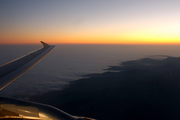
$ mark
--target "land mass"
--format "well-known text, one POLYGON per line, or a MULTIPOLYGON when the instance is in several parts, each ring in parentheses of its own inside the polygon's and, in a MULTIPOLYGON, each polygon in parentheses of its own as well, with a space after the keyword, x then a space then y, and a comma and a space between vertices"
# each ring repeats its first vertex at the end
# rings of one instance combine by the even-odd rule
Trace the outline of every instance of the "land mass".
POLYGON ((52 91, 39 96, 33 96, 30 98, 32 101, 39 102, 52 105, 61 109, 73 115, 81 116, 85 116, 102 120, 132 120, 175 120, 180 119, 180 57, 158 56, 159 57, 164 57, 164 59, 145 58, 137 60, 128 61, 120 63, 120 65, 116 66, 110 66, 105 73, 99 74, 94 74, 86 75, 86 77, 72 82, 66 87, 62 90, 56 91, 52 91))

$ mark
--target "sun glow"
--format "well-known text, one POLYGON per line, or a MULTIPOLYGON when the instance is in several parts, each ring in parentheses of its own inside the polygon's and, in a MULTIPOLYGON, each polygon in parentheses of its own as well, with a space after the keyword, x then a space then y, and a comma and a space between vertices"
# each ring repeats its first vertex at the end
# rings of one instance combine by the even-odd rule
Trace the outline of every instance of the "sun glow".
POLYGON ((21 8, 21 4, 14 7, 18 10, 11 12, 15 9, 11 9, 11 5, 8 3, 6 7, 1 6, 0 9, 2 16, 4 16, 0 22, 1 27, 0 30, 0 44, 35 44, 40 42, 38 41, 46 41, 47 43, 64 44, 180 44, 180 18, 178 13, 179 9, 178 3, 157 1, 156 2, 150 1, 145 1, 138 4, 134 4, 133 2, 122 1, 118 2, 107 2, 108 4, 103 3, 91 0, 93 1, 81 3, 73 0, 74 4, 64 3, 55 2, 50 5, 42 1, 39 5, 35 6, 36 2, 32 3, 32 6, 27 9, 21 8), (90 3, 93 7, 94 5, 94 9, 88 7, 90 3), (118 7, 121 3, 123 7, 118 7), (30 8, 35 7, 34 9, 30 8), (168 7, 169 9, 165 8, 168 7))

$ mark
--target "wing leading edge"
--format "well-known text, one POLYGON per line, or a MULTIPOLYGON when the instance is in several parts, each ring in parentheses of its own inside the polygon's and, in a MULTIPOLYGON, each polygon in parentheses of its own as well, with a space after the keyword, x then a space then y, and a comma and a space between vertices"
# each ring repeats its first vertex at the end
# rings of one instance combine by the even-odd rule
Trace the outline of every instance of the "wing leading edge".
MULTIPOLYGON (((96 120, 95 119, 84 117, 73 116, 63 111, 52 106, 47 105, 33 102, 26 101, 15 99, 10 98, 0 97, 0 119, 18 119, 23 120, 21 119, 33 120, 31 119, 37 120, 41 120, 39 119, 46 120, 92 120, 96 120)), ((0 66, 0 91, 6 87, 26 72, 36 64, 48 54, 55 46, 53 45, 49 45, 41 41, 44 47, 29 53, 28 54, 17 59, 0 66)))
POLYGON ((41 41, 41 43, 42 43, 44 47, 37 50, 31 52, 26 55, 23 56, 19 58, 9 62, 0 66, 0 91, 6 87, 22 75, 30 69, 46 56, 55 46, 53 45, 48 45, 48 44, 41 41))

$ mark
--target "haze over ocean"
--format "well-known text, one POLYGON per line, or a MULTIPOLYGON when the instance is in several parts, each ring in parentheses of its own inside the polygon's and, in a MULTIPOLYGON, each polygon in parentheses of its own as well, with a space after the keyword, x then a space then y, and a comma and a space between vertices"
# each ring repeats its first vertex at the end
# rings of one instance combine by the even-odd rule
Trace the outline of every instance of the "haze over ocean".
MULTIPOLYGON (((151 57, 155 55, 167 55, 175 57, 180 57, 180 46, 176 45, 115 45, 111 44, 101 45, 86 45, 88 44, 80 45, 72 45, 58 44, 53 51, 50 52, 46 57, 30 70, 16 81, 0 92, 1 96, 22 98, 26 98, 29 96, 37 94, 42 94, 52 90, 57 90, 61 89, 71 81, 76 80, 82 77, 81 75, 84 75, 92 73, 101 73, 105 71, 104 69, 108 68, 108 66, 115 66, 124 61, 140 59, 140 58, 151 57)), ((41 47, 41 45, 0 45, 0 65, 10 61, 19 57, 25 54, 41 47)))

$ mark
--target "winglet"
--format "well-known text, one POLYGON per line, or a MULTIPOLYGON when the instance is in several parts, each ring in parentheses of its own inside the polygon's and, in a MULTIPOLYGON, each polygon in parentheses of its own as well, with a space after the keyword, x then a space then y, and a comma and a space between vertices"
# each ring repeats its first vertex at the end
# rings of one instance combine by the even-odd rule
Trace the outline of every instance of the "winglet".
POLYGON ((45 47, 50 45, 42 41, 40 41, 43 45, 45 47))

